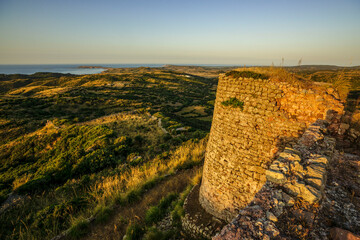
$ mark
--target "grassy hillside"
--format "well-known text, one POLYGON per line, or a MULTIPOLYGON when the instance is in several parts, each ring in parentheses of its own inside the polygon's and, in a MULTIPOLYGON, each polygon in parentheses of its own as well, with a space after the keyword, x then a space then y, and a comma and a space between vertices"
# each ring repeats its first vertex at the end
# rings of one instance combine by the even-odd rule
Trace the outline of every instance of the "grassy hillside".
MULTIPOLYGON (((105 74, 77 75, 46 73, 39 73, 31 75, 0 75, 0 204, 0 239, 49 239, 67 230, 69 238, 79 238, 88 232, 88 226, 92 227, 92 236, 113 236, 120 239, 127 230, 143 228, 145 236, 166 236, 150 227, 172 210, 173 218, 179 220, 183 200, 189 190, 186 186, 194 184, 190 179, 195 176, 199 182, 198 166, 202 164, 206 146, 206 137, 210 129, 217 83, 217 75, 234 68, 167 66, 163 68, 110 69, 105 74), (105 229, 95 227, 108 221, 115 225, 105 229)), ((359 72, 355 68, 340 72, 335 70, 311 69, 291 69, 296 72, 300 78, 334 83, 341 74, 351 81, 353 90, 358 88, 359 72)))
MULTIPOLYGON (((189 167, 202 161, 204 150, 195 150, 204 144, 198 140, 205 137, 210 127, 216 82, 216 78, 206 78, 161 70, 153 71, 133 69, 132 72, 109 74, 85 75, 81 76, 46 73, 39 73, 31 75, 0 75, 0 202, 4 202, 10 193, 14 196, 20 196, 20 203, 8 209, 0 215, 0 239, 36 238, 41 239, 53 236, 75 224, 78 220, 92 216, 105 204, 110 206, 123 198, 127 201, 127 192, 141 188, 144 183, 151 181, 180 168, 189 167), (159 128, 159 117, 163 128, 159 128)), ((133 196, 128 196, 128 201, 140 194, 141 190, 133 196)))

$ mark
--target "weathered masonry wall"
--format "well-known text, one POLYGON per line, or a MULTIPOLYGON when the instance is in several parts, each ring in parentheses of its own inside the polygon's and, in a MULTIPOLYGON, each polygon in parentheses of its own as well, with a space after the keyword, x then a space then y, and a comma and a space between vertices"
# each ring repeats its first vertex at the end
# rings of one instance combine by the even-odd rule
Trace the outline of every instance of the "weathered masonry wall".
MULTIPOLYGON (((286 234, 278 223, 278 217, 285 219, 290 219, 289 214, 299 212, 306 214, 306 223, 312 230, 315 223, 315 214, 300 208, 293 207, 298 197, 312 205, 315 203, 322 204, 321 200, 325 193, 324 189, 326 185, 327 169, 332 161, 335 153, 336 140, 328 135, 329 131, 327 130, 328 122, 322 120, 318 120, 307 129, 297 143, 293 148, 286 148, 280 153, 278 158, 274 161, 266 172, 267 182, 257 194, 251 203, 240 211, 233 221, 224 227, 221 232, 216 235, 212 240, 233 239, 274 239, 280 235, 286 239, 294 239, 286 234)), ((314 237, 315 231, 308 235, 308 239, 322 239, 320 236, 314 237)), ((297 218, 304 222, 304 215, 298 215, 297 218)))
POLYGON ((202 180, 199 198, 200 203, 205 210, 215 216, 229 221, 254 198, 255 194, 259 191, 266 181, 265 173, 278 151, 283 149, 285 143, 290 143, 298 138, 309 125, 319 119, 325 119, 328 111, 332 110, 342 113, 343 105, 332 95, 333 91, 319 88, 305 89, 298 85, 270 80, 239 78, 234 78, 220 75, 217 91, 213 121, 206 153, 202 180), (234 97, 245 103, 243 110, 220 104, 234 97))

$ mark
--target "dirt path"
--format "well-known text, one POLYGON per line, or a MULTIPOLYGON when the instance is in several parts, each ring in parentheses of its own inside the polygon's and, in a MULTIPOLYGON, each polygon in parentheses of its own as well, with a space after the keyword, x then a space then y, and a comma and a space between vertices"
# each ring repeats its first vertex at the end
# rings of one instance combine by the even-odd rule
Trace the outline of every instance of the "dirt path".
POLYGON ((169 133, 162 125, 162 120, 160 117, 158 120, 158 126, 165 134, 169 133))
POLYGON ((179 193, 183 191, 190 182, 192 177, 194 176, 198 167, 193 167, 195 168, 191 169, 180 171, 176 174, 165 179, 159 183, 153 188, 143 195, 140 201, 133 204, 122 207, 117 208, 112 216, 106 223, 102 224, 95 224, 95 223, 91 225, 89 233, 81 239, 97 239, 101 240, 114 239, 122 239, 125 234, 127 225, 131 220, 131 222, 138 221, 142 222, 145 216, 146 211, 150 206, 158 204, 161 198, 166 196, 171 192, 175 192, 179 193))

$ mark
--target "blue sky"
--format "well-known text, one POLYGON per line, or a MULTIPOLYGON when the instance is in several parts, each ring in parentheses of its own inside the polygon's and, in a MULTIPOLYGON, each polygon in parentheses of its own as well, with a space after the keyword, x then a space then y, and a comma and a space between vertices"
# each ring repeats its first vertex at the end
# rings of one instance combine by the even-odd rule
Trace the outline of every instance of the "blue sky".
POLYGON ((251 1, 233 0, 122 0, 86 0, 0 0, 0 64, 39 64, 82 63, 87 64, 108 63, 144 63, 261 65, 280 64, 283 57, 286 65, 296 65, 301 57, 303 64, 315 64, 360 65, 360 0, 273 0, 255 0, 251 1))

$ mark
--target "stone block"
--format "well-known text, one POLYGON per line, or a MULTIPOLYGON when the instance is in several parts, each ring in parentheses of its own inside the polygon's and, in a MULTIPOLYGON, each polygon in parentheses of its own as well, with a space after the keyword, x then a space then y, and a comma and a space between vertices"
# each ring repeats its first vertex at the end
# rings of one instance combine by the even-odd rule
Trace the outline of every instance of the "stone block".
POLYGON ((272 212, 268 211, 266 212, 266 216, 269 221, 276 222, 279 220, 277 218, 272 212))
POLYGON ((326 168, 320 165, 314 164, 312 164, 308 166, 306 170, 306 177, 309 178, 317 178, 323 180, 324 180, 326 173, 326 168))
POLYGON ((286 182, 286 178, 284 174, 278 171, 270 170, 266 170, 266 177, 268 181, 279 184, 282 184, 286 182))
POLYGON ((301 157, 297 154, 289 151, 290 152, 284 152, 286 151, 282 152, 281 152, 279 156, 280 158, 290 161, 301 161, 301 157))
POLYGON ((307 162, 311 164, 319 165, 325 168, 328 166, 328 159, 324 156, 319 156, 317 157, 308 159, 307 162))
POLYGON ((303 166, 297 161, 292 162, 290 164, 290 168, 292 172, 300 174, 304 174, 305 172, 303 166))
POLYGON ((285 201, 285 205, 288 206, 293 206, 295 202, 294 198, 293 198, 284 192, 282 192, 282 196, 284 201, 285 201))
POLYGON ((296 183, 287 183, 284 185, 285 189, 285 191, 289 194, 294 197, 300 196, 301 192, 300 187, 298 182, 294 182, 296 183))
POLYGON ((311 204, 313 204, 317 202, 321 199, 321 192, 313 187, 308 185, 306 187, 301 189, 301 195, 300 195, 303 199, 311 204))
POLYGON ((307 183, 312 186, 321 191, 323 191, 324 187, 324 183, 323 180, 316 178, 307 178, 305 179, 306 183, 307 183))

